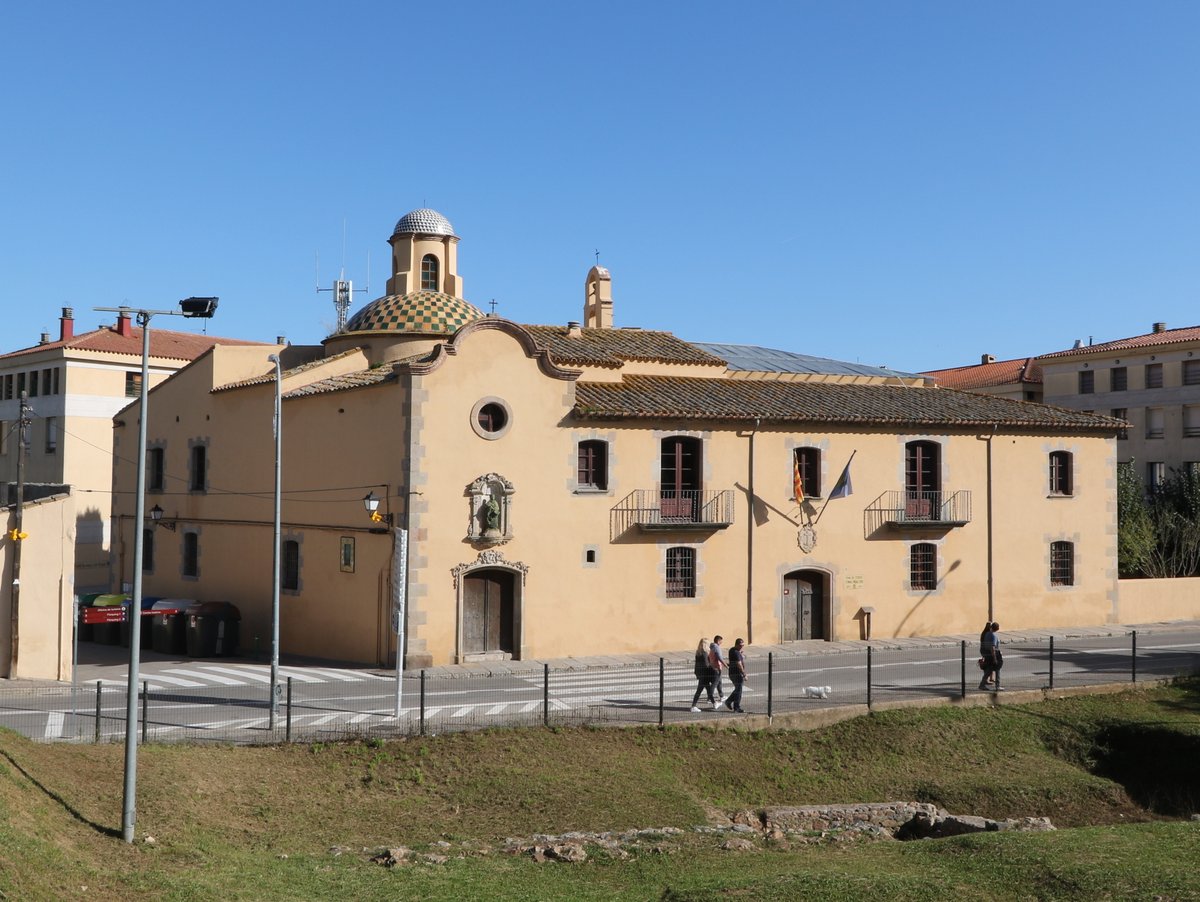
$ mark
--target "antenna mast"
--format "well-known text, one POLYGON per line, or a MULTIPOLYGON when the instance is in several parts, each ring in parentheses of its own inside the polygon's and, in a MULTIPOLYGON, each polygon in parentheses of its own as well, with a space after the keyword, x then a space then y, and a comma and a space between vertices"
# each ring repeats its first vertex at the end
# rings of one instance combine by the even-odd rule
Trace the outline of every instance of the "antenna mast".
POLYGON ((337 317, 336 333, 345 331, 348 311, 352 303, 352 296, 355 291, 369 292, 370 257, 368 252, 367 267, 368 276, 366 288, 354 289, 352 281, 345 278, 345 247, 346 223, 343 219, 343 234, 342 265, 340 271, 339 278, 335 280, 332 288, 322 288, 319 284, 319 254, 318 261, 317 292, 329 291, 333 293, 333 299, 337 317))

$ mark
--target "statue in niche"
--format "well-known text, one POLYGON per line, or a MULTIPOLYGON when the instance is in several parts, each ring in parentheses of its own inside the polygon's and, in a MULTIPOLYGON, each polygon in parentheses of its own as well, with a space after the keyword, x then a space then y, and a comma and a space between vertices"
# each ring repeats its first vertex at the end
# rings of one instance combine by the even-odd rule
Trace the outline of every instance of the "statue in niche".
POLYGON ((490 473, 476 479, 466 487, 464 494, 469 500, 469 511, 468 532, 465 538, 468 542, 491 545, 504 544, 512 538, 511 497, 515 490, 512 483, 499 474, 490 473))
POLYGON ((489 497, 483 505, 483 510, 485 526, 484 537, 495 537, 500 535, 500 526, 501 518, 499 502, 493 497, 489 497))

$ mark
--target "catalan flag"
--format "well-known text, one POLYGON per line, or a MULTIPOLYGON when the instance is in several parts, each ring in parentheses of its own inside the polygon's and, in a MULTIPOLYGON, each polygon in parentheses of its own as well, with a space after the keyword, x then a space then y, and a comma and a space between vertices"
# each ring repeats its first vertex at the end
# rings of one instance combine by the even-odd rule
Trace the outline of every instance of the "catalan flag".
POLYGON ((793 452, 793 495, 797 504, 802 504, 805 498, 799 453, 793 452))

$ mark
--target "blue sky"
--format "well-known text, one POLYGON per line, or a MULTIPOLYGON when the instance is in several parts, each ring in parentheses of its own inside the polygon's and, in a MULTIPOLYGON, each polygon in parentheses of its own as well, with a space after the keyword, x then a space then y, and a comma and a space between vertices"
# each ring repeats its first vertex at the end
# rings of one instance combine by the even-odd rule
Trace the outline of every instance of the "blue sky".
MULTIPOLYGON (((616 324, 667 329, 691 340, 741 342, 914 371, 1026 355, 1143 333, 1154 323, 1199 325, 1200 4, 1083 2, 601 3, 74 2, 7 6, 0 97, 2 351, 32 345, 72 305, 80 331, 108 319, 93 306, 172 307, 184 295, 219 294, 222 305, 209 330, 232 337, 317 343, 336 321, 330 294, 314 290, 331 284, 343 262, 357 286, 382 294, 393 223, 410 208, 433 206, 456 226, 467 299, 519 322, 560 323, 581 318, 584 278, 596 251, 613 274, 616 324)), ((157 320, 162 327, 192 328, 184 320, 157 320)))

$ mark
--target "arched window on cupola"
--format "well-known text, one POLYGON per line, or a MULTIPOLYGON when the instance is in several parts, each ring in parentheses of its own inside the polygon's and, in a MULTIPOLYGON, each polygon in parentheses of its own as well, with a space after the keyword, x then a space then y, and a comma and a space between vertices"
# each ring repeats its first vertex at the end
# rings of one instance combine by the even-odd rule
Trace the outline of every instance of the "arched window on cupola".
POLYGON ((421 267, 421 290, 439 290, 439 262, 436 256, 428 254, 423 257, 421 267))

